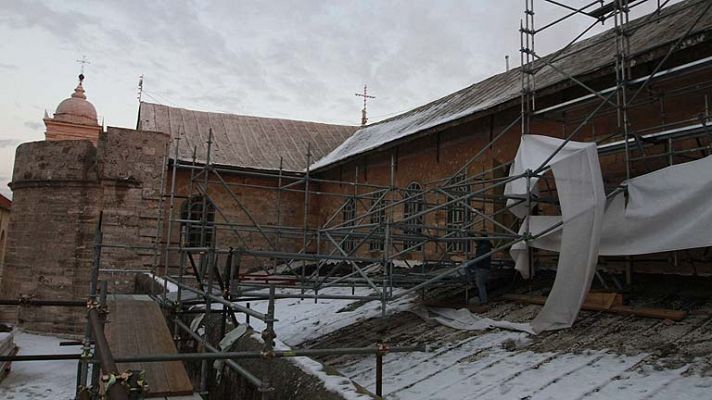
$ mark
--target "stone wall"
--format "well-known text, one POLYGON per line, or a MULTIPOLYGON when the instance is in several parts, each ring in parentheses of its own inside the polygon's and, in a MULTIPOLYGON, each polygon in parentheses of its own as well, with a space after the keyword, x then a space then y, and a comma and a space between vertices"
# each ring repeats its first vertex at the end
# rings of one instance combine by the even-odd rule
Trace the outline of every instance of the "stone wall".
MULTIPOLYGON (((112 248, 107 246, 103 249, 101 262, 103 268, 125 270, 149 270, 158 254, 153 248, 157 232, 162 180, 165 172, 167 144, 170 138, 166 134, 125 129, 110 128, 105 135, 100 136, 98 147, 99 155, 97 169, 101 179, 103 244, 129 246, 134 248, 112 248)), ((133 273, 108 273, 102 275, 100 279, 107 279, 114 290, 128 293, 133 288, 133 273)))
POLYGON ((5 247, 7 241, 9 221, 11 212, 10 209, 6 209, 0 206, 0 284, 1 286, 2 270, 4 265, 5 247))
MULTIPOLYGON (((111 128, 100 136, 98 148, 89 141, 44 141, 21 144, 17 149, 12 184, 14 200, 11 216, 1 290, 3 298, 15 299, 25 296, 40 299, 82 300, 87 299, 96 225, 103 210, 104 244, 151 245, 155 235, 158 197, 162 167, 168 137, 164 134, 111 128), (153 226, 153 237, 148 227, 153 226)), ((80 333, 84 325, 84 310, 55 307, 5 307, 0 314, 5 321, 16 322, 28 329, 47 332, 80 333)), ((134 269, 145 268, 150 265, 150 255, 132 250, 112 250, 102 252, 102 268, 134 269)), ((119 292, 132 289, 133 280, 130 274, 113 274, 109 290, 119 292)))

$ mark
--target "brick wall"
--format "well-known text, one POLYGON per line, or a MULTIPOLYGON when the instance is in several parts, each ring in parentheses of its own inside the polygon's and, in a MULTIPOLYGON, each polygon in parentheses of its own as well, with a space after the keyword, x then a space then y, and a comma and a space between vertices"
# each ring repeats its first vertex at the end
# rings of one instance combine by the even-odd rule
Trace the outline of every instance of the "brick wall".
MULTIPOLYGON (((345 163, 319 171, 318 175, 325 178, 353 182, 357 165, 359 170, 359 193, 364 194, 371 190, 364 184, 389 185, 390 157, 397 162, 394 176, 395 186, 403 188, 413 181, 422 183, 435 182, 453 175, 469 158, 488 145, 489 141, 517 116, 517 109, 510 108, 444 129, 398 145, 361 155, 345 163)), ((629 132, 645 134, 661 130, 660 125, 667 125, 671 128, 699 123, 698 116, 704 113, 712 92, 705 83, 712 81, 712 71, 702 70, 686 76, 672 78, 652 83, 648 90, 640 94, 629 114, 629 132)), ((682 252, 634 258, 636 271, 690 274, 711 274, 712 268, 708 252, 692 250, 682 252)), ((597 103, 582 104, 533 120, 530 133, 563 138, 578 128, 597 103)), ((481 159, 468 168, 467 175, 473 175, 490 168, 511 161, 519 145, 521 127, 516 123, 495 146, 486 150, 481 159)), ((615 108, 606 107, 584 125, 574 140, 584 141, 601 140, 623 131, 619 128, 615 108)), ((667 141, 645 148, 645 155, 658 154, 662 156, 651 160, 632 161, 631 176, 637 176, 673 164, 689 161, 691 156, 666 156, 667 141)), ((622 153, 600 157, 605 183, 610 190, 625 180, 625 159, 622 153)), ((344 201, 342 198, 320 196, 318 222, 323 223, 335 214, 344 201)), ((411 259, 439 260, 445 253, 432 243, 425 246, 424 251, 407 255, 411 259)), ((584 94, 579 91, 570 91, 562 99, 562 93, 540 98, 538 107, 542 108, 584 94)), ((445 208, 426 215, 425 224, 445 227, 447 216, 445 208)), ((674 146, 676 150, 710 145, 710 138, 675 141, 674 146)), ((328 183, 321 186, 324 192, 335 191, 346 195, 353 193, 353 185, 328 183)), ((357 254, 379 258, 381 251, 369 251, 366 244, 357 254)), ((495 206, 472 201, 471 206, 491 212, 495 210, 495 206)), ((467 254, 448 253, 444 259, 459 260, 467 254)), ((366 213, 368 201, 357 206, 357 216, 366 213)), ((393 212, 393 218, 397 220, 403 216, 403 207, 397 207, 393 212)), ((619 268, 621 260, 603 260, 613 269, 619 268)), ((432 205, 443 203, 444 197, 432 197, 427 200, 432 205)), ((631 149, 631 159, 644 155, 640 150, 631 149)), ((702 150, 690 155, 697 158, 709 154, 709 151, 702 150)), ((508 223, 513 221, 511 214, 502 221, 508 223)), ((486 224, 488 231, 496 230, 492 224, 486 224)), ((539 186, 542 191, 547 189, 542 181, 539 186)), ((336 222, 342 222, 342 216, 336 215, 336 222)), ((486 178, 497 178, 496 173, 486 178)), ((554 187, 551 195, 556 196, 554 187)))
MULTIPOLYGON (((208 196, 215 205, 215 221, 217 233, 214 240, 216 248, 226 249, 230 247, 235 249, 272 250, 272 246, 282 251, 299 251, 302 246, 302 233, 299 227, 303 226, 304 214, 304 194, 297 191, 303 189, 303 185, 295 185, 289 190, 284 190, 281 194, 272 189, 278 187, 278 178, 250 176, 236 171, 232 173, 220 172, 224 185, 214 173, 210 175, 207 192, 208 196), (272 227, 279 224, 297 227, 296 231, 291 234, 278 235, 272 227), (240 225, 239 235, 227 223, 240 225), (264 235, 254 227, 253 220, 263 229, 264 235)), ((195 179, 192 186, 189 170, 178 170, 176 178, 173 220, 180 219, 182 213, 187 207, 188 199, 192 196, 195 200, 204 190, 204 175, 195 179)), ((242 272, 272 266, 273 262, 268 259, 245 256, 239 262, 242 272)), ((170 226, 170 246, 176 246, 179 242, 179 238, 183 224, 177 221, 170 226)), ((177 251, 170 251, 167 263, 173 272, 180 262, 177 251)), ((168 215, 170 199, 166 199, 164 222, 164 245, 168 234, 168 215)), ((171 192, 170 176, 173 170, 169 168, 166 184, 166 194, 171 192)), ((222 270, 227 256, 220 254, 218 264, 222 270)), ((284 177, 283 184, 295 181, 293 173, 290 178, 284 177)), ((312 210, 316 209, 315 199, 313 195, 310 201, 312 210)), ((165 265, 165 252, 159 264, 165 265)), ((199 264, 197 253, 193 260, 199 264)))

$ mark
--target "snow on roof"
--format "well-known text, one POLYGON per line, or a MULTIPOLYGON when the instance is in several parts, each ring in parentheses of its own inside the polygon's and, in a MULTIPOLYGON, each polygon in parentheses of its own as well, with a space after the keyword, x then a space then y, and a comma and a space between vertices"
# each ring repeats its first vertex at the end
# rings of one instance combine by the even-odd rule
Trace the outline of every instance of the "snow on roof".
MULTIPOLYGON (((293 347, 320 348, 366 346, 382 340, 392 346, 408 346, 426 342, 433 351, 384 355, 383 376, 384 398, 416 400, 437 399, 459 400, 476 399, 550 399, 557 400, 580 399, 658 399, 681 398, 698 399, 707 398, 712 382, 709 352, 712 345, 712 331, 700 328, 712 323, 712 316, 700 313, 688 316, 683 322, 669 323, 654 319, 584 311, 574 328, 532 336, 523 333, 496 329, 485 331, 460 331, 424 322, 414 314, 407 312, 413 303, 411 298, 392 305, 387 318, 380 318, 379 300, 360 304, 355 300, 320 300, 315 304, 313 299, 277 299, 275 332, 278 338, 293 347)), ((374 356, 353 355, 324 357, 319 359, 370 391, 375 388, 374 356)), ((513 304, 505 301, 493 303, 487 317, 518 320, 530 319, 541 306, 513 304)), ((351 294, 351 288, 327 288, 323 294, 351 294)), ((266 311, 267 301, 250 303, 257 311, 266 311)), ((357 294, 369 294, 368 290, 359 288, 357 294)))
MULTIPOLYGON (((307 149, 311 151, 311 160, 316 160, 327 154, 352 134, 357 127, 301 121, 198 111, 150 103, 142 102, 139 110, 138 129, 168 133, 173 137, 181 136, 178 158, 183 161, 192 161, 193 147, 197 148, 196 155, 198 162, 205 162, 209 132, 212 128, 213 138, 211 154, 211 162, 221 165, 244 168, 278 170, 280 166, 280 157, 283 157, 283 170, 288 171, 303 171, 307 164, 307 149)), ((174 157, 176 147, 172 147, 169 156, 174 157)))
MULTIPOLYGON (((469 116, 519 98, 521 90, 520 67, 500 73, 468 87, 405 113, 360 129, 334 150, 311 166, 312 170, 319 169, 417 133, 469 116)), ((559 56, 555 53, 542 58, 557 67, 544 66, 536 74, 537 90, 568 81, 557 69, 571 76, 579 76, 597 71, 614 63, 615 49, 614 33, 612 29, 573 45, 559 56)), ((631 54, 638 55, 675 41, 685 32, 707 4, 707 0, 689 0, 665 8, 647 24, 643 16, 629 23, 631 54)), ((712 12, 708 11, 690 33, 694 34, 712 29, 712 12)), ((542 66, 545 61, 536 61, 536 66, 542 66)))

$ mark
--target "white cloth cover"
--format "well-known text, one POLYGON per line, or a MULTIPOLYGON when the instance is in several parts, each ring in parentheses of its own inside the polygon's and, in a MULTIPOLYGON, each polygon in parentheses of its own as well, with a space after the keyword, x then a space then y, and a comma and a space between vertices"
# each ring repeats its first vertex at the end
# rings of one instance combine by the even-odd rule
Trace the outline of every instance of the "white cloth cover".
POLYGON ((535 334, 529 323, 514 323, 506 321, 500 321, 478 316, 465 308, 458 309, 423 307, 418 307, 410 310, 424 320, 438 323, 455 329, 473 331, 486 330, 495 327, 510 330, 520 331, 532 334, 535 334))
MULTIPOLYGON (((219 343, 220 351, 228 352, 234 343, 248 332, 248 326, 245 324, 241 324, 229 332, 223 337, 219 343)), ((214 369, 216 369, 216 377, 219 383, 221 379, 223 367, 225 363, 225 360, 216 360, 213 364, 214 369)))
MULTIPOLYGON (((599 250, 599 255, 637 255, 693 248, 712 246, 712 155, 701 159, 668 167, 632 179, 626 182, 628 196, 621 192, 610 199, 605 212, 599 250)), ((558 228, 529 244, 534 247, 558 252, 561 245, 561 229, 558 228)), ((560 222, 560 217, 540 216, 531 216, 530 221, 530 231, 536 234, 560 222)), ((521 251, 512 255, 520 258, 521 251)), ((523 264, 519 267, 523 269, 527 266, 523 264)))
MULTIPOLYGON (((605 192, 595 143, 570 142, 563 145, 564 141, 556 138, 534 135, 524 135, 510 172, 510 176, 520 175, 527 170, 537 171, 546 161, 553 173, 561 207, 563 224, 561 230, 560 253, 555 281, 544 307, 530 324, 534 332, 566 328, 572 326, 588 292, 595 271, 601 230, 605 206, 605 192), (557 151, 557 153, 547 162, 548 158, 557 151)), ((527 278, 529 269, 525 242, 511 248, 511 253, 521 273, 527 278)), ((526 178, 519 178, 507 184, 505 188, 505 194, 525 198, 527 194, 527 185, 526 178)), ((526 216, 526 204, 522 207, 515 207, 514 213, 520 217, 526 216)), ((536 186, 537 178, 531 178, 530 185, 532 189, 536 186)))

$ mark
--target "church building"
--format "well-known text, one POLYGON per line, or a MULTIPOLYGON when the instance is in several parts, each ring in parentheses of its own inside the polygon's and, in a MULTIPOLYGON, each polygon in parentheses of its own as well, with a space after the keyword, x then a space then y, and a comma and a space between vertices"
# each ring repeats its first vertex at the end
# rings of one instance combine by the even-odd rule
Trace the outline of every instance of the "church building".
MULTIPOLYGON (((135 272, 155 270, 177 273, 181 260, 167 248, 214 246, 242 251, 239 272, 266 271, 283 261, 278 254, 334 254, 333 259, 383 260, 397 252, 400 266, 434 264, 453 265, 473 257, 474 235, 488 233, 496 243, 516 229, 516 218, 504 211, 502 187, 490 186, 506 179, 509 166, 516 153, 522 133, 536 134, 597 143, 606 187, 612 190, 627 178, 711 154, 709 99, 712 94, 712 16, 706 14, 689 33, 683 21, 693 20, 705 2, 687 1, 662 9, 658 22, 632 21, 641 40, 630 40, 629 90, 646 85, 631 104, 625 142, 612 95, 604 104, 596 93, 615 94, 618 69, 611 50, 612 29, 537 61, 536 107, 522 123, 522 70, 513 68, 392 118, 359 127, 201 111, 143 102, 138 107, 136 129, 101 127, 94 107, 86 98, 83 74, 70 97, 61 102, 52 116, 45 115, 46 141, 25 143, 18 146, 11 188, 14 196, 0 290, 8 298, 86 300, 94 252, 97 225, 101 222, 103 239, 100 264, 113 292, 132 292, 135 272), (455 202, 448 199, 485 189, 489 198, 455 202), (205 214, 210 230, 195 230, 193 222, 205 214), (350 223, 362 217, 370 227, 347 230, 350 223), (444 188, 440 194, 417 195, 439 184, 444 188), (391 228, 387 221, 414 220, 391 228), (443 240, 428 240, 427 236, 444 236, 443 240), (420 215, 426 207, 436 211, 420 215)), ((601 264, 612 270, 630 268, 636 273, 712 274, 712 260, 706 248, 653 255, 640 258, 601 257, 601 264)), ((83 309, 3 307, 0 317, 42 332, 80 332, 84 327, 83 309)), ((554 265, 551 256, 541 255, 541 265, 554 265)), ((495 258, 506 266, 508 254, 501 252, 495 258)))

